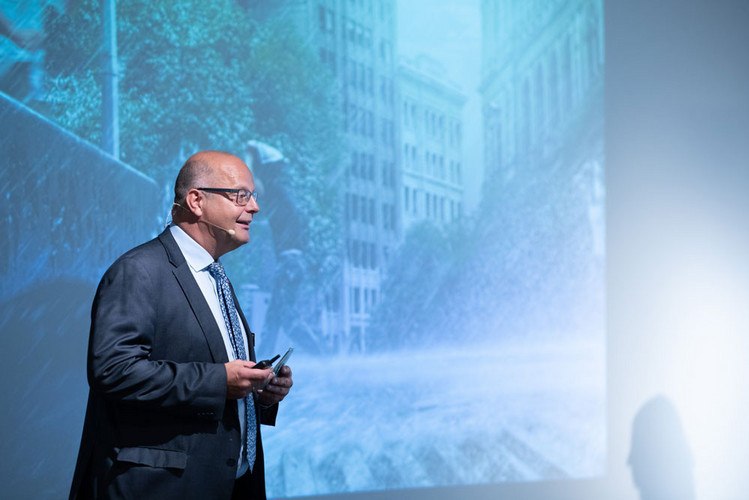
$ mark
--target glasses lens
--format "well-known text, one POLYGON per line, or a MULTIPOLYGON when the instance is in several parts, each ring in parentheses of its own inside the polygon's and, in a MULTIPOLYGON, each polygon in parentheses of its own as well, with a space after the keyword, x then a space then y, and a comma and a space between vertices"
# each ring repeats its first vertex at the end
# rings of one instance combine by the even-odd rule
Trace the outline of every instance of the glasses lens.
POLYGON ((257 193, 242 189, 237 192, 237 204, 241 206, 246 205, 249 201, 251 196, 257 199, 257 193))

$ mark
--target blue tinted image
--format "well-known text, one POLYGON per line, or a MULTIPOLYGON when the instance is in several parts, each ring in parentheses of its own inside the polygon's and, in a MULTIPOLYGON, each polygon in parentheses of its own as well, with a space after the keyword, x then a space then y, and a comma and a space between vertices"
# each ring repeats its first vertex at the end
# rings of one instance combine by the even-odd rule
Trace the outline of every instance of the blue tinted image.
POLYGON ((331 0, 258 2, 238 0, 76 0, 0 1, 0 99, 4 236, 0 268, 0 320, 4 339, 0 381, 9 401, 1 411, 2 482, 19 497, 59 498, 70 486, 88 392, 85 364, 91 300, 102 273, 121 253, 161 232, 171 205, 174 177, 186 158, 198 150, 217 149, 241 156, 254 173, 260 209, 251 227, 251 243, 222 258, 257 342, 258 357, 269 358, 293 345, 294 390, 281 406, 276 427, 262 428, 269 497, 285 497, 358 491, 595 477, 605 471, 605 203, 603 121, 603 0, 558 0, 543 3, 518 0, 331 0))

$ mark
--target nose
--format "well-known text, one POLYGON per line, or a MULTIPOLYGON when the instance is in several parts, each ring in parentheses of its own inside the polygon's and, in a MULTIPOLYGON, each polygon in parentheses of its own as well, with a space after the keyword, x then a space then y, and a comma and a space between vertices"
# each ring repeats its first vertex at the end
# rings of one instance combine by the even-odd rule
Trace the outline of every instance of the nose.
POLYGON ((250 198, 248 202, 245 206, 245 211, 246 211, 253 214, 258 212, 259 210, 259 206, 256 199, 252 196, 250 196, 250 198))

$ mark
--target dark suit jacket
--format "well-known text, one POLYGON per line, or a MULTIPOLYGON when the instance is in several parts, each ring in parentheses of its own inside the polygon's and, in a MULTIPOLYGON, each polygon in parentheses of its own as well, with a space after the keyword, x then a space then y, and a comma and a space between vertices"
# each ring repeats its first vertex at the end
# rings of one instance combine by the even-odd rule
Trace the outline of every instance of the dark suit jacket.
MULTIPOLYGON (((236 400, 226 400, 226 373, 224 365, 228 360, 220 330, 176 242, 168 229, 153 240, 131 250, 118 259, 103 276, 94 299, 88 354, 88 376, 90 391, 80 450, 70 494, 71 499, 93 498, 104 499, 230 499, 234 485, 241 438, 236 400)), ((258 428, 257 459, 248 499, 265 498, 262 444, 258 428)), ((262 411, 257 403, 258 423, 274 424, 278 405, 262 411)), ((244 316, 238 309, 249 338, 253 338, 244 316)), ((250 359, 255 360, 254 348, 250 346, 250 359)))

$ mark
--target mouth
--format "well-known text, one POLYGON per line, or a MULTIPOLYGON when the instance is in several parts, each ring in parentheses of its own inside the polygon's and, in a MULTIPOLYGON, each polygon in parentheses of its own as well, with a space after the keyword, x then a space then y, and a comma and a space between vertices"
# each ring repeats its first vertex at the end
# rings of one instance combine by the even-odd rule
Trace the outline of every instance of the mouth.
POLYGON ((249 221, 236 221, 236 224, 240 226, 242 228, 248 231, 251 220, 249 221))

